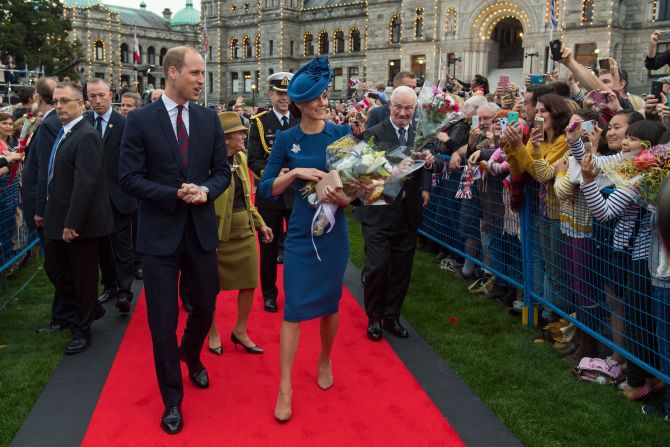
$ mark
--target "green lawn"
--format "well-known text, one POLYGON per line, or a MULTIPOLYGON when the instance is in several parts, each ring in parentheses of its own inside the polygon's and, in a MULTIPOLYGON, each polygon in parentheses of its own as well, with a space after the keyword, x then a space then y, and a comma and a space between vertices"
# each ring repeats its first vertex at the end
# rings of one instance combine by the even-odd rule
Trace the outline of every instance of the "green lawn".
MULTIPOLYGON (((534 344, 531 339, 533 330, 520 324, 520 319, 509 316, 503 306, 481 295, 474 295, 468 292, 466 283, 448 271, 440 269, 433 256, 417 251, 410 288, 403 309, 403 315, 445 361, 482 399, 526 446, 540 447, 559 446, 625 446, 670 447, 670 426, 653 417, 641 415, 641 403, 628 403, 612 386, 578 382, 568 366, 549 345, 534 344), (450 324, 449 316, 457 317, 457 324, 450 324)), ((349 215, 351 261, 360 267, 364 261, 360 224, 349 215)))
POLYGON ((27 287, 17 294, 0 313, 0 415, 0 446, 8 445, 14 436, 58 364, 71 335, 68 330, 56 334, 38 335, 34 329, 48 324, 50 320, 53 291, 52 286, 41 267, 41 262, 32 260, 9 278, 8 290, 0 295, 0 304, 5 302, 39 269, 37 274, 27 287))

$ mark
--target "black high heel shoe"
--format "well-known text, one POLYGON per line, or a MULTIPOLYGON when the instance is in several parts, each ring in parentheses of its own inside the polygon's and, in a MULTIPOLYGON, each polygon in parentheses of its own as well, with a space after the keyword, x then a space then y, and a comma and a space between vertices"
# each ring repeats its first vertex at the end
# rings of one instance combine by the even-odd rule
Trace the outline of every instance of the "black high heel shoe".
POLYGON ((208 347, 209 351, 214 354, 218 356, 222 355, 222 346, 217 346, 219 347, 211 348, 213 347, 208 347))
POLYGON ((247 353, 252 354, 263 354, 264 350, 259 347, 255 345, 250 347, 245 345, 237 338, 233 332, 231 332, 231 336, 230 338, 233 343, 235 347, 239 344, 244 348, 247 353))

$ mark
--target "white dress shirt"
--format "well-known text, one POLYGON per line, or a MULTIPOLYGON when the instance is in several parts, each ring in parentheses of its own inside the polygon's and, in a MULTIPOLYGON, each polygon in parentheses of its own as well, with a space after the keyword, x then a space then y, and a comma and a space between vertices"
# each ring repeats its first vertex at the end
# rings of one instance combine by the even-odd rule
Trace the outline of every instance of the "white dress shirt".
MULTIPOLYGON (((164 92, 161 97, 161 99, 163 102, 169 115, 173 130, 175 134, 175 138, 177 138, 177 127, 176 123, 178 112, 178 104, 169 98, 164 92)), ((185 129, 188 135, 190 135, 189 118, 189 102, 186 102, 182 111, 182 119, 184 123, 185 129)))
POLYGON ((97 122, 97 118, 100 116, 102 117, 101 125, 102 129, 102 133, 101 136, 104 137, 112 112, 112 107, 109 107, 107 111, 102 115, 99 115, 96 113, 94 113, 94 122, 93 127, 95 128, 97 122))
POLYGON ((290 112, 288 112, 284 115, 280 113, 273 107, 272 110, 276 116, 279 121, 283 126, 282 117, 284 117, 285 116, 290 122, 290 112))

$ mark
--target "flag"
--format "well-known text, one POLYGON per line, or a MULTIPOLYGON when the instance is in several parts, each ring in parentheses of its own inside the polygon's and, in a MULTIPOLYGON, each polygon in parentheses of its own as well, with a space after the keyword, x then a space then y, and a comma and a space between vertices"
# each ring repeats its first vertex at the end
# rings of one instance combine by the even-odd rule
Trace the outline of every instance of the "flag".
POLYGON ((140 52, 138 40, 136 34, 136 30, 135 28, 134 37, 134 50, 133 55, 134 63, 136 64, 140 62, 140 52))
POLYGON ((203 33, 202 39, 203 45, 203 53, 208 55, 209 47, 208 32, 207 27, 206 20, 204 20, 203 23, 202 33, 203 33))
POLYGON ((556 0, 550 0, 550 15, 551 29, 555 29, 557 24, 556 9, 556 0))
POLYGON ((352 79, 354 78, 350 79, 349 84, 350 88, 355 88, 361 81, 358 79, 352 79))

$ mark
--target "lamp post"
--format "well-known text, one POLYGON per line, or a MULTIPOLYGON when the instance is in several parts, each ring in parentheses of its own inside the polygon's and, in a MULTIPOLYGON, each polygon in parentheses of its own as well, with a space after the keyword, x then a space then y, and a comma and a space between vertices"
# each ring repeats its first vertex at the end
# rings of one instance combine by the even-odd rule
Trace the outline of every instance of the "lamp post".
POLYGON ((593 65, 593 69, 595 70, 599 56, 600 51, 597 47, 594 51, 595 59, 593 65))
POLYGON ((525 58, 529 58, 530 56, 530 73, 533 73, 533 59, 538 56, 538 53, 536 52, 532 52, 534 53, 529 53, 525 54, 525 58))
POLYGON ((252 95, 252 110, 255 106, 255 98, 256 90, 257 86, 254 84, 251 85, 252 95))

